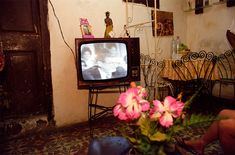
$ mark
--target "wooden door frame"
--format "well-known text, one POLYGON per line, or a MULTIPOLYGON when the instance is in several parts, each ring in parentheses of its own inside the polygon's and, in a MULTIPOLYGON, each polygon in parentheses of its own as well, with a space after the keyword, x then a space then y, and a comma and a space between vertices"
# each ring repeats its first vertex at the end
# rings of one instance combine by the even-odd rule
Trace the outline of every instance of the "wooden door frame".
POLYGON ((48 105, 48 121, 51 125, 55 125, 54 114, 53 105, 52 88, 51 69, 51 61, 50 42, 50 38, 48 26, 48 0, 39 0, 40 17, 41 21, 40 19, 41 31, 41 40, 42 56, 44 69, 43 74, 44 72, 43 78, 44 84, 43 82, 44 87, 44 91, 46 99, 46 105, 48 105))

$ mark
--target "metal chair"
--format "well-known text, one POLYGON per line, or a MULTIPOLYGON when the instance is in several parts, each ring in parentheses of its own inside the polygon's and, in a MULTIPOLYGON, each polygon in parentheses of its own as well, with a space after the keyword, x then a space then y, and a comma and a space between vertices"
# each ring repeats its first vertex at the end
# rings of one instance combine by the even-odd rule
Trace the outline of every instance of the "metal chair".
POLYGON ((218 56, 217 65, 219 71, 220 79, 218 82, 219 82, 219 97, 221 97, 221 92, 223 84, 226 88, 228 85, 232 85, 233 89, 233 100, 235 100, 235 48, 233 51, 229 50, 222 54, 221 54, 218 56))
POLYGON ((156 59, 152 58, 148 55, 141 54, 141 71, 142 79, 144 80, 144 84, 147 89, 149 94, 148 97, 149 100, 158 99, 163 100, 164 97, 168 95, 169 95, 169 90, 172 96, 174 95, 173 91, 173 87, 171 83, 168 81, 161 78, 161 73, 165 66, 165 64, 163 60, 161 61, 157 61, 156 59))
POLYGON ((172 63, 172 66, 175 71, 180 79, 177 84, 177 93, 183 92, 186 94, 190 95, 194 93, 195 91, 201 87, 203 87, 202 90, 205 94, 206 93, 211 95, 212 91, 212 84, 211 79, 214 68, 216 61, 216 56, 211 52, 208 53, 204 51, 199 51, 201 52, 191 52, 184 56, 182 56, 180 60, 177 60, 172 63))

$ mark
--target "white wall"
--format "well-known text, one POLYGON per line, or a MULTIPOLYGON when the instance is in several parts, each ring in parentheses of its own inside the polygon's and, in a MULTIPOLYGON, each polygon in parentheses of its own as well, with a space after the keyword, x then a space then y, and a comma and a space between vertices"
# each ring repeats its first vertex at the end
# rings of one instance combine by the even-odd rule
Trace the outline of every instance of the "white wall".
POLYGON ((226 50, 231 48, 226 38, 226 32, 229 28, 232 23, 232 20, 235 20, 235 7, 226 7, 226 3, 218 5, 212 5, 212 7, 206 8, 205 7, 204 12, 203 14, 195 15, 194 12, 186 12, 187 18, 187 43, 188 45, 191 49, 193 51, 205 50, 209 52, 214 52, 215 54, 219 54, 224 52, 226 50))
MULTIPOLYGON (((126 14, 134 20, 127 24, 131 25, 151 20, 150 9, 144 6, 131 3, 130 2, 127 9, 126 4, 121 0, 95 0, 71 0, 67 1, 63 0, 50 0, 55 9, 55 12, 59 19, 64 37, 69 46, 73 49, 73 53, 75 48, 74 39, 81 37, 80 24, 79 18, 87 18, 92 26, 92 29, 95 37, 103 37, 105 27, 104 20, 106 11, 110 11, 110 16, 113 20, 114 26, 115 37, 120 37, 123 32, 123 27, 127 20, 126 14)), ((66 45, 62 39, 57 21, 54 15, 52 7, 49 2, 49 24, 51 51, 52 77, 53 93, 53 101, 55 116, 55 121, 58 126, 62 126, 74 123, 86 121, 88 117, 87 110, 87 102, 88 90, 78 90, 76 86, 77 82, 76 70, 75 66, 74 57, 70 49, 66 45)), ((170 43, 172 36, 158 38, 154 39, 152 36, 151 24, 147 24, 144 29, 140 29, 136 31, 132 28, 130 31, 132 37, 140 37, 140 46, 143 53, 155 55, 154 53, 157 52, 156 56, 159 58, 170 58, 170 43), (159 48, 161 52, 154 50, 159 48), (155 46, 155 42, 157 43, 157 47, 155 46)), ((185 16, 181 9, 181 0, 162 0, 160 3, 160 11, 169 11, 174 12, 174 20, 175 34, 182 36, 182 39, 185 40, 185 16)), ((107 95, 107 97, 101 97, 105 105, 114 105, 118 97, 118 94, 114 95, 107 95)))

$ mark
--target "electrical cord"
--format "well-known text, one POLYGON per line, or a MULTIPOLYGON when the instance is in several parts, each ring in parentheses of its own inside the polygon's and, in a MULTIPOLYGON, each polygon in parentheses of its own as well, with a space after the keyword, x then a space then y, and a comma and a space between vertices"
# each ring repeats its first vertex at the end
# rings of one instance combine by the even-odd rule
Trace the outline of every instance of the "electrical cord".
POLYGON ((60 22, 60 21, 57 15, 56 14, 55 9, 51 1, 52 0, 49 0, 49 2, 52 8, 53 12, 54 15, 57 21, 59 28, 61 36, 64 42, 68 48, 69 48, 73 55, 75 62, 76 60, 75 52, 73 50, 66 41, 64 37, 64 36, 60 22))

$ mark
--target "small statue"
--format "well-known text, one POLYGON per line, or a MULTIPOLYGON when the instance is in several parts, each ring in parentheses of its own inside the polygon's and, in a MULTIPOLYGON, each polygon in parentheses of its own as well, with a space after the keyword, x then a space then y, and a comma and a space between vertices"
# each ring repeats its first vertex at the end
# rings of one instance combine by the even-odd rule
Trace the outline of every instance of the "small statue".
POLYGON ((106 17, 104 21, 105 21, 106 27, 105 31, 104 38, 109 38, 113 37, 113 24, 112 19, 108 16, 110 16, 110 12, 108 11, 104 14, 106 14, 106 17))

